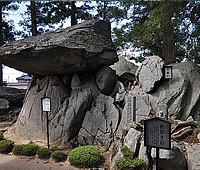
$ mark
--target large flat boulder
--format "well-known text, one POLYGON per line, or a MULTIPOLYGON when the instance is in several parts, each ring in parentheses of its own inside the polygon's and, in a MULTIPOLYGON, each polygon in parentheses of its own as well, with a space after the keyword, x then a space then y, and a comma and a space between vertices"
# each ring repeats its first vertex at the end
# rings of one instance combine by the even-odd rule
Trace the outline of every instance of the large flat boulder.
POLYGON ((93 21, 86 21, 80 24, 74 26, 56 30, 42 35, 29 37, 13 42, 8 43, 4 45, 0 48, 0 61, 4 64, 14 68, 18 70, 32 74, 45 75, 65 75, 71 73, 86 71, 90 71, 98 68, 103 65, 110 65, 118 61, 118 58, 113 44, 111 38, 110 28, 110 24, 104 21, 95 20, 93 21))

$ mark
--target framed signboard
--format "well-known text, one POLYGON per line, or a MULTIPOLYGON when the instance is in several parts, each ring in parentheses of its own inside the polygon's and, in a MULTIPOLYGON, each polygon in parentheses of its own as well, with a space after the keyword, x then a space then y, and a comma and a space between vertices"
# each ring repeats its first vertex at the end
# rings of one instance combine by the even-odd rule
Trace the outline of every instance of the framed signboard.
POLYGON ((165 66, 164 69, 164 75, 165 79, 172 79, 172 66, 165 66))
POLYGON ((41 99, 42 109, 43 112, 47 111, 48 112, 52 111, 51 110, 51 103, 50 98, 46 97, 45 97, 41 99))
POLYGON ((161 118, 157 117, 156 118, 150 119, 144 121, 144 145, 146 146, 158 148, 165 149, 171 149, 171 122, 161 118))

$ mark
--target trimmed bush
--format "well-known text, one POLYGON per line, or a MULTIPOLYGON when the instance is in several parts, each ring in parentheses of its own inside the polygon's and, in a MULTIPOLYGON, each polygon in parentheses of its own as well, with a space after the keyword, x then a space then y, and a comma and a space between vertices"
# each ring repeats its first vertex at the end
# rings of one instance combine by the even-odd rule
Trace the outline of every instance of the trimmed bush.
POLYGON ((143 169, 144 161, 144 160, 138 158, 132 159, 128 157, 129 158, 124 158, 120 157, 119 159, 115 161, 115 165, 121 170, 141 170, 143 169))
POLYGON ((46 159, 50 158, 51 152, 48 148, 40 148, 37 152, 37 154, 40 160, 41 159, 46 159))
POLYGON ((73 165, 80 165, 88 167, 93 167, 99 164, 101 160, 100 152, 99 148, 94 146, 88 146, 90 145, 86 146, 78 147, 74 149, 69 153, 68 158, 69 162, 73 165))
POLYGON ((36 152, 41 148, 37 145, 35 144, 27 144, 22 148, 22 152, 21 152, 23 156, 34 156, 38 153, 36 152))
POLYGON ((25 145, 24 144, 22 145, 18 145, 14 146, 14 148, 12 150, 13 154, 16 155, 22 155, 22 150, 25 145))
POLYGON ((134 158, 134 153, 135 155, 134 151, 131 151, 126 145, 122 147, 120 148, 122 149, 120 149, 124 157, 127 157, 134 158))
POLYGON ((12 152, 12 148, 14 147, 14 142, 10 140, 1 140, 0 143, 0 153, 7 153, 12 152))
POLYGON ((67 155, 63 152, 59 151, 55 151, 49 156, 54 160, 56 161, 54 162, 66 161, 67 157, 67 155))
POLYGON ((127 146, 123 146, 121 149, 121 151, 123 155, 123 157, 121 157, 117 160, 115 160, 115 165, 121 170, 142 170, 144 165, 145 165, 145 164, 144 160, 137 158, 135 158, 134 152, 130 150, 127 146))
POLYGON ((0 131, 0 140, 3 140, 4 136, 2 131, 0 131))

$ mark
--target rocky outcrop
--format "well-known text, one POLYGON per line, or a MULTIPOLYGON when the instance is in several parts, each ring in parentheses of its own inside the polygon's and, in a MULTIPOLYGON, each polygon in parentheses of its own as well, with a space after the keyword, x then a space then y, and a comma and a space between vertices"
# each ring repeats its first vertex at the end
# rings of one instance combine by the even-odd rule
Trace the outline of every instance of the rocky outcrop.
POLYGON ((151 56, 144 60, 137 70, 136 75, 137 78, 143 90, 148 93, 149 92, 153 89, 158 81, 160 81, 163 76, 162 70, 164 63, 160 57, 156 56, 151 56))
MULTIPOLYGON (((143 133, 133 128, 130 128, 127 135, 125 137, 123 145, 127 145, 126 146, 137 154, 139 158, 145 160, 149 167, 153 168, 153 164, 155 164, 156 155, 156 151, 155 148, 151 149, 149 153, 147 146, 146 148, 144 145, 144 142, 142 137, 143 135, 143 133), (151 157, 151 161, 150 159, 151 157)), ((175 142, 172 142, 172 149, 170 150, 166 150, 160 149, 160 157, 159 155, 160 161, 160 168, 166 169, 166 166, 168 169, 179 170, 187 170, 187 162, 184 151, 186 150, 182 147, 182 146, 175 142)), ((122 156, 122 154, 119 147, 119 151, 114 155, 115 156, 111 155, 112 159, 111 160, 111 169, 114 169, 115 167, 115 160, 120 159, 118 158, 122 156)))
POLYGON ((78 137, 78 143, 84 145, 97 145, 109 147, 114 138, 114 135, 118 127, 118 124, 120 120, 120 117, 118 108, 113 104, 114 100, 112 97, 101 94, 97 98, 94 103, 92 108, 86 114, 81 128, 78 137))
MULTIPOLYGON (((46 140, 46 118, 45 113, 42 113, 41 108, 41 98, 45 96, 51 98, 51 112, 49 112, 50 142, 51 146, 56 146, 61 145, 62 147, 66 147, 70 145, 70 142, 77 142, 81 145, 90 144, 96 144, 101 146, 105 146, 108 148, 114 139, 115 134, 118 128, 120 120, 120 112, 119 105, 115 104, 118 102, 123 102, 125 93, 124 89, 117 89, 116 93, 112 93, 112 96, 106 96, 99 87, 96 82, 96 75, 100 73, 97 71, 90 75, 87 74, 83 75, 73 74, 73 76, 66 76, 62 77, 52 76, 46 76, 42 78, 38 77, 34 77, 28 89, 23 107, 15 127, 15 131, 18 136, 21 136, 25 139, 36 140, 46 140), (69 79, 71 83, 66 83, 65 79, 69 79), (72 86, 68 89, 69 84, 72 86)), ((104 90, 107 91, 111 89, 110 86, 105 85, 104 90)), ((106 67, 100 68, 107 70, 112 68, 106 67)))
POLYGON ((45 75, 63 75, 80 72, 87 71, 89 72, 100 67, 104 65, 110 65, 118 61, 118 58, 116 53, 115 48, 111 40, 110 24, 103 21, 96 20, 92 21, 86 21, 80 24, 70 27, 64 29, 60 29, 42 35, 24 38, 24 39, 13 42, 8 43, 4 45, 0 49, 0 62, 6 65, 21 71, 32 74, 45 75))
POLYGON ((170 80, 166 80, 163 78, 162 71, 163 64, 162 60, 155 57, 150 57, 143 62, 143 65, 140 66, 137 71, 138 85, 133 85, 131 90, 129 93, 130 96, 136 97, 136 102, 138 107, 136 113, 137 115, 141 115, 138 118, 139 121, 143 119, 149 115, 149 113, 159 115, 162 117, 166 117, 167 115, 172 118, 177 119, 186 120, 190 116, 196 119, 198 111, 200 108, 200 92, 197 90, 199 86, 200 75, 200 67, 196 64, 191 62, 187 62, 175 64, 171 65, 174 67, 172 68, 173 78, 170 80))
POLYGON ((188 166, 188 170, 196 170, 200 169, 200 164, 199 162, 200 158, 200 154, 199 149, 200 151, 200 145, 198 144, 190 145, 186 143, 185 146, 187 150, 187 154, 188 166))
POLYGON ((37 140, 37 139, 44 140, 46 139, 46 117, 45 113, 42 112, 41 107, 41 98, 47 96, 52 99, 51 100, 51 111, 49 114, 49 118, 50 122, 54 119, 59 111, 64 107, 63 105, 65 102, 66 98, 68 98, 69 94, 68 90, 64 85, 60 78, 53 76, 47 76, 42 79, 37 81, 34 86, 29 88, 25 100, 22 110, 18 118, 17 122, 15 126, 15 130, 16 134, 24 138, 24 139, 37 140))
POLYGON ((110 95, 112 92, 117 81, 117 77, 115 72, 114 70, 107 66, 104 66, 102 67, 97 70, 96 77, 96 82, 99 88, 102 92, 102 93, 106 95, 110 95))
POLYGON ((138 68, 139 67, 134 64, 128 61, 123 57, 125 56, 119 56, 119 61, 115 63, 116 64, 109 66, 114 70, 115 70, 117 75, 120 76, 125 73, 127 72, 133 74, 135 74, 138 68))
POLYGON ((62 135, 62 141, 61 145, 64 146, 65 146, 65 144, 77 136, 82 126, 83 121, 85 120, 85 116, 86 112, 90 109, 92 102, 92 97, 90 89, 82 89, 78 90, 73 90, 69 99, 69 102, 65 117, 64 122, 65 122, 64 125, 62 135))

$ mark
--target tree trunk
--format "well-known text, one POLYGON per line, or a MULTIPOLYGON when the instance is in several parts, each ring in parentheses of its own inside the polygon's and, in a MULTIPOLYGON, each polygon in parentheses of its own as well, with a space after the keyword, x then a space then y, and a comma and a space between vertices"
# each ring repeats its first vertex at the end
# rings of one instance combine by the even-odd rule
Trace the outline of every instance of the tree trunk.
POLYGON ((36 17, 35 2, 36 1, 31 1, 30 4, 31 2, 30 6, 31 12, 31 18, 32 26, 31 24, 32 29, 31 27, 32 36, 36 36, 37 34, 37 28, 36 17))
MULTIPOLYGON (((2 6, 0 3, 0 46, 4 45, 3 44, 3 27, 2 12, 2 6)), ((3 72, 2 63, 0 63, 0 86, 3 86, 3 72)))
POLYGON ((107 14, 106 16, 107 11, 106 13, 107 7, 107 2, 104 1, 103 4, 104 2, 103 15, 103 20, 106 21, 107 19, 107 14))
POLYGON ((76 10, 75 1, 71 1, 71 26, 76 25, 77 24, 75 14, 76 14, 76 10))
POLYGON ((173 38, 173 29, 171 21, 171 17, 167 22, 165 19, 165 23, 162 25, 164 26, 163 29, 163 44, 164 56, 164 60, 166 64, 175 63, 176 61, 173 55, 174 47, 174 42, 172 36, 173 38))

